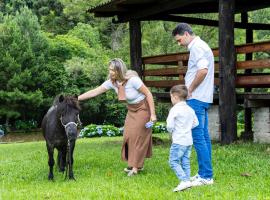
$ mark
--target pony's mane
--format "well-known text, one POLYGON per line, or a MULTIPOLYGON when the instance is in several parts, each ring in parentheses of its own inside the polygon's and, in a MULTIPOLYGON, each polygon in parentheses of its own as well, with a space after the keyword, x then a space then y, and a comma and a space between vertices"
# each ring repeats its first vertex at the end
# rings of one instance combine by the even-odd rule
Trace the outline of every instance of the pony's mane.
POLYGON ((59 96, 57 96, 54 100, 53 105, 56 106, 60 106, 66 109, 69 107, 72 107, 79 110, 81 109, 77 98, 73 96, 64 96, 64 100, 61 102, 59 102, 59 96))
POLYGON ((73 96, 66 96, 64 100, 64 104, 65 103, 69 106, 73 107, 79 110, 80 110, 80 108, 79 103, 77 98, 73 96))

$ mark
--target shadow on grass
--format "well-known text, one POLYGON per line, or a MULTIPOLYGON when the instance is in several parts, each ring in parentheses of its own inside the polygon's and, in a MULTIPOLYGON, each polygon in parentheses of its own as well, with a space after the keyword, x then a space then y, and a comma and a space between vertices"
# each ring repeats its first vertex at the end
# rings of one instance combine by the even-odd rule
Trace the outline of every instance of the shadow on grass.
POLYGON ((152 137, 153 145, 158 146, 167 146, 171 144, 171 141, 168 139, 162 138, 155 136, 152 137))

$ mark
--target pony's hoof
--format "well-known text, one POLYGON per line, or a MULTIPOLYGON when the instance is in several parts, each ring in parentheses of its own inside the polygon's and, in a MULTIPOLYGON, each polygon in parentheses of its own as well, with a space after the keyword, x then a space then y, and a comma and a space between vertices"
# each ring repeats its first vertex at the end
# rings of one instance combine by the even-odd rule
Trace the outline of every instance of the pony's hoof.
POLYGON ((75 177, 74 176, 70 176, 69 179, 70 180, 76 181, 75 177))
POLYGON ((59 168, 59 172, 64 173, 65 171, 65 169, 63 169, 59 168))
POLYGON ((53 181, 54 179, 53 175, 49 175, 48 178, 48 180, 53 181))

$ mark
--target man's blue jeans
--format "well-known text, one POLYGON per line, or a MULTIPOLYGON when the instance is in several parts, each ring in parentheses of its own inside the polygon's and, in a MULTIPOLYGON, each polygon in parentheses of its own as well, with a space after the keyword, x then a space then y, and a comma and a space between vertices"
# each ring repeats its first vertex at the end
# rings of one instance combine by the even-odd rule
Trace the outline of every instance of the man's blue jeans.
POLYGON ((211 148, 211 142, 208 129, 208 109, 210 106, 210 104, 194 99, 190 99, 192 100, 187 100, 187 103, 195 112, 199 122, 199 125, 193 129, 192 130, 193 143, 197 154, 197 158, 199 167, 198 175, 202 178, 208 179, 213 177, 213 173, 211 161, 212 159, 211 153, 212 155, 211 148))
POLYGON ((190 157, 192 146, 185 146, 173 143, 171 146, 170 151, 169 162, 170 166, 180 181, 186 181, 190 180, 190 157))

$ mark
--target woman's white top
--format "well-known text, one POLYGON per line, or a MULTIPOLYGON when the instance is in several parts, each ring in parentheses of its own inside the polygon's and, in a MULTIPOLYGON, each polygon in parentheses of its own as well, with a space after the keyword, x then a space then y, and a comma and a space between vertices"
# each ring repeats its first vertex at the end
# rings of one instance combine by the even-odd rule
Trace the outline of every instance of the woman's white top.
MULTIPOLYGON (((138 103, 144 99, 145 99, 145 95, 139 91, 139 89, 143 84, 142 80, 139 77, 135 76, 129 79, 125 85, 125 91, 126 99, 128 104, 134 104, 138 103)), ((114 85, 110 79, 106 81, 100 86, 103 86, 106 90, 113 89, 114 89, 116 93, 118 93, 118 89, 116 85, 114 85)), ((115 83, 119 85, 119 82, 117 82, 115 83)))
POLYGON ((172 107, 170 111, 166 123, 167 121, 167 129, 169 133, 172 133, 172 142, 176 144, 179 144, 184 146, 188 146, 193 144, 192 137, 192 128, 193 128, 199 125, 199 124, 198 120, 194 111, 191 107, 187 105, 185 101, 182 101, 177 103, 172 107))

